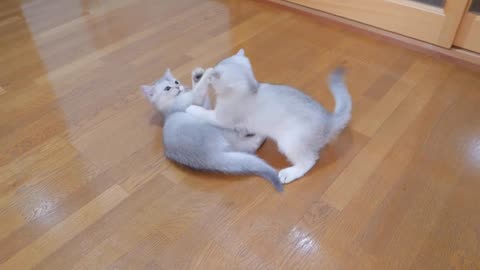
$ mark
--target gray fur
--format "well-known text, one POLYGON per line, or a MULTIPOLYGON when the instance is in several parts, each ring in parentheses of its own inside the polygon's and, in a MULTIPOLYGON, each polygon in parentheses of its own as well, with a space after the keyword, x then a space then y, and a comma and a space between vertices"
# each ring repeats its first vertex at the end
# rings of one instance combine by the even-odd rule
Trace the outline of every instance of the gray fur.
POLYGON ((163 141, 166 157, 178 163, 193 169, 218 172, 227 174, 256 175, 264 178, 273 184, 277 191, 283 191, 283 186, 280 181, 276 170, 264 161, 253 154, 260 146, 266 138, 258 136, 244 136, 232 130, 217 127, 209 124, 189 114, 185 113, 185 109, 192 104, 199 104, 209 109, 209 101, 207 93, 208 87, 208 76, 203 76, 198 82, 199 73, 203 70, 197 69, 192 73, 193 91, 181 91, 182 86, 178 88, 179 93, 174 92, 174 85, 167 83, 175 80, 169 72, 152 86, 142 86, 146 96, 164 116, 163 141), (166 86, 173 87, 168 91, 164 91, 166 86))
POLYGON ((334 112, 331 116, 330 124, 329 133, 327 141, 330 141, 338 135, 348 124, 351 118, 352 103, 350 95, 344 80, 344 68, 338 68, 330 74, 329 79, 329 85, 331 93, 334 97, 335 103, 335 107, 334 112))

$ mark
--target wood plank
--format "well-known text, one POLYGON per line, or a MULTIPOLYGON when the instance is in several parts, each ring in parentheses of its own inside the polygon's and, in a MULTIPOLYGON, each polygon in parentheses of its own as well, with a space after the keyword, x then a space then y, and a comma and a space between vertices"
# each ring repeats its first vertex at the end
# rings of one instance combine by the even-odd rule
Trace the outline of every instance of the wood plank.
MULTIPOLYGON (((436 56, 413 50, 374 36, 261 1, 171 0, 160 1, 114 0, 76 3, 58 0, 38 0, 25 3, 18 1, 0 1, 0 65, 0 84, 6 92, 0 98, 0 269, 223 269, 373 269, 478 268, 477 231, 479 202, 478 136, 479 73, 436 56), (288 185, 282 194, 276 193, 268 182, 255 176, 228 176, 190 170, 167 160, 163 152, 161 122, 155 110, 138 89, 139 85, 158 79, 168 66, 183 82, 189 82, 191 70, 197 66, 209 67, 242 47, 246 49, 258 80, 297 87, 332 111, 335 104, 326 82, 328 74, 339 65, 346 67, 346 79, 353 103, 352 123, 338 138, 321 151, 319 162, 300 180, 288 185)), ((268 140, 257 153, 277 169, 290 165, 272 140, 268 140)))
POLYGON ((264 31, 270 26, 284 20, 288 18, 288 15, 275 13, 266 12, 262 12, 261 14, 255 16, 243 23, 233 28, 227 33, 223 33, 218 36, 211 39, 204 43, 197 46, 188 52, 187 53, 189 56, 194 57, 198 55, 201 55, 215 48, 220 48, 225 47, 224 44, 228 44, 234 47, 239 44, 251 38, 260 32, 264 31), (236 39, 232 40, 232 36, 236 37, 236 39), (251 31, 253 27, 256 31, 251 31))
POLYGON ((65 243, 86 228, 95 222, 125 199, 128 195, 120 186, 114 186, 61 223, 56 226, 30 245, 16 254, 0 266, 4 269, 28 269, 34 266, 51 253, 57 250, 65 243))
POLYGON ((366 113, 352 122, 352 128, 368 136, 372 137, 382 125, 414 88, 416 86, 408 82, 421 80, 430 67, 429 60, 420 59, 420 60, 414 63, 411 67, 388 91, 384 97, 380 100, 366 113))
POLYGON ((432 96, 437 88, 441 86, 443 80, 438 80, 439 77, 444 78, 448 75, 451 68, 441 66, 431 70, 415 88, 412 92, 390 117, 385 125, 383 125, 374 138, 369 143, 355 158, 323 195, 322 198, 334 208, 341 210, 349 203, 351 199, 367 180, 399 137, 408 127, 432 96))

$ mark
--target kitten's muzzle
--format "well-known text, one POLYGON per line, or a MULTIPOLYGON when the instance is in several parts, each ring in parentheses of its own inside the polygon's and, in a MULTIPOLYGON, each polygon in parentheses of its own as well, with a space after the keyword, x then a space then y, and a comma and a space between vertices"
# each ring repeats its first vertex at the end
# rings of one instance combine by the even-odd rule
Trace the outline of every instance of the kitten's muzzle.
POLYGON ((176 86, 175 88, 177 91, 176 97, 177 96, 184 92, 184 87, 182 86, 176 86))

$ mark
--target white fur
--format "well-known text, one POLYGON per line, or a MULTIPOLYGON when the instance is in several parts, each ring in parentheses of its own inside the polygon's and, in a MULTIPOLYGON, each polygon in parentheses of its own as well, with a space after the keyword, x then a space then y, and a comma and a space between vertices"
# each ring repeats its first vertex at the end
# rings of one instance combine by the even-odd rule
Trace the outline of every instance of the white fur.
POLYGON ((291 87, 283 85, 259 84, 255 78, 249 60, 242 49, 237 54, 220 62, 216 67, 211 79, 217 98, 215 110, 210 110, 197 106, 190 106, 186 111, 215 125, 228 128, 245 129, 250 132, 270 137, 276 141, 281 152, 285 154, 293 166, 284 169, 279 172, 279 177, 283 183, 288 183, 302 176, 312 168, 318 159, 319 151, 328 143, 346 126, 350 119, 351 105, 351 100, 343 80, 343 72, 339 69, 330 76, 330 87, 336 101, 335 113, 331 113, 325 110, 320 104, 301 92, 291 87))

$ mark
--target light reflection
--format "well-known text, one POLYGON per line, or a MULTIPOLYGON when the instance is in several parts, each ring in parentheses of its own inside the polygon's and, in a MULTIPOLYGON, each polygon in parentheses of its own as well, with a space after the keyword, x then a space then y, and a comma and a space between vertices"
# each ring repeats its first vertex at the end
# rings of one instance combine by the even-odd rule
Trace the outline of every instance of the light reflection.
POLYGON ((288 237, 295 245, 295 250, 304 254, 319 252, 319 246, 316 240, 312 238, 310 234, 309 234, 296 226, 289 231, 288 237))

